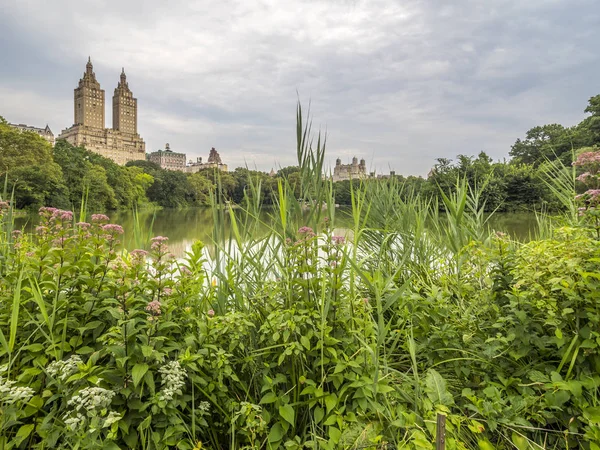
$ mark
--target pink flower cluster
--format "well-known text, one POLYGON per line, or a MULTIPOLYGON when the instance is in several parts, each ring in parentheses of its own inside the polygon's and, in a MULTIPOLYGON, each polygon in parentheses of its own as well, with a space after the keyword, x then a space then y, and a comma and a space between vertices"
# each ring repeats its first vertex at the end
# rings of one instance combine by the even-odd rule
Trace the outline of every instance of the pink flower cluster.
POLYGON ((585 183, 588 179, 593 178, 593 175, 591 173, 587 172, 581 174, 575 179, 578 181, 583 182, 585 183))
POLYGON ((103 214, 93 214, 92 217, 92 222, 100 223, 104 223, 109 221, 110 220, 109 217, 103 214))
POLYGON ((336 245, 343 245, 345 242, 345 237, 341 236, 332 236, 331 241, 336 245))
POLYGON ((168 237, 161 236, 157 236, 151 239, 151 250, 156 251, 163 252, 161 251, 166 251, 167 247, 166 242, 168 241, 168 237))
POLYGON ((39 215, 47 220, 52 221, 60 220, 65 221, 73 221, 73 213, 70 211, 62 210, 57 208, 49 207, 41 207, 39 210, 39 215))
POLYGON ((159 316, 161 313, 161 303, 157 300, 152 300, 154 301, 149 302, 146 307, 145 309, 151 314, 155 316, 159 316))
POLYGON ((314 234, 314 232, 312 228, 306 226, 304 226, 300 228, 299 227, 298 234, 314 234))
POLYGON ((132 265, 138 266, 144 264, 146 261, 146 257, 148 256, 148 252, 144 250, 140 249, 135 249, 130 252, 130 256, 132 265))
POLYGON ((111 235, 119 235, 124 233, 122 226, 115 224, 106 224, 102 226, 102 230, 106 232, 111 235))
POLYGON ((4 210, 9 208, 9 202, 5 201, 0 201, 0 211, 4 210))
POLYGON ((573 163, 574 166, 584 166, 589 165, 600 164, 600 151, 595 152, 585 152, 578 155, 577 159, 573 163))

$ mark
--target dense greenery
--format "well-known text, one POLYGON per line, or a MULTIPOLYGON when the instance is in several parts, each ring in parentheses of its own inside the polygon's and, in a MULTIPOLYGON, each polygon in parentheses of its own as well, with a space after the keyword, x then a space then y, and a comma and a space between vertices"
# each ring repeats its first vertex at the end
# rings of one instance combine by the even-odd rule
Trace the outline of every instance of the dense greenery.
MULTIPOLYGON (((35 209, 43 205, 78 209, 83 198, 87 196, 90 211, 147 206, 151 204, 166 207, 202 206, 211 204, 210 191, 218 188, 223 198, 240 205, 252 184, 260 187, 259 197, 263 205, 272 205, 277 194, 277 181, 285 178, 292 188, 296 197, 300 196, 301 184, 299 167, 284 167, 273 177, 263 172, 240 168, 228 173, 205 171, 193 174, 167 171, 148 161, 134 161, 122 167, 105 158, 59 140, 53 151, 44 140, 32 133, 21 133, 11 128, 0 118, 0 170, 9 174, 9 186, 15 186, 16 207, 35 209)), ((600 95, 591 98, 585 110, 589 115, 579 124, 570 128, 557 124, 537 126, 528 131, 524 139, 517 139, 510 151, 511 161, 494 161, 482 151, 477 157, 461 154, 454 162, 445 158, 439 158, 426 179, 419 177, 399 177, 398 186, 404 198, 417 193, 443 206, 441 192, 448 193, 453 192, 457 179, 466 179, 471 188, 481 188, 486 211, 508 211, 553 209, 559 206, 543 181, 549 165, 557 160, 566 165, 571 164, 573 152, 600 145, 600 95)), ((351 181, 335 182, 335 202, 341 205, 351 205, 351 181)), ((361 183, 356 179, 353 183, 355 188, 361 183)))
POLYGON ((351 190, 352 224, 344 236, 335 235, 336 214, 333 185, 321 180, 324 147, 312 148, 298 108, 298 168, 293 186, 284 176, 279 182, 269 234, 256 236, 261 203, 261 179, 248 182, 241 219, 226 207, 214 208, 216 250, 212 257, 196 242, 182 261, 169 256, 167 237, 158 236, 128 254, 118 246, 124 230, 101 214, 79 222, 70 211, 44 207, 40 211, 41 223, 31 236, 11 229, 11 205, 0 203, 0 444, 1 448, 160 449, 285 449, 433 448, 436 414, 447 415, 446 446, 450 449, 600 448, 600 242, 598 234, 600 152, 582 152, 571 169, 556 163, 548 186, 567 212, 556 219, 540 214, 538 236, 528 243, 516 242, 486 227, 485 188, 470 189, 467 179, 456 181, 451 193, 440 195, 446 213, 442 221, 436 202, 402 191, 397 179, 362 184, 351 190), (223 240, 221 222, 232 219, 233 239, 223 240), (588 190, 575 198, 575 169, 588 190))

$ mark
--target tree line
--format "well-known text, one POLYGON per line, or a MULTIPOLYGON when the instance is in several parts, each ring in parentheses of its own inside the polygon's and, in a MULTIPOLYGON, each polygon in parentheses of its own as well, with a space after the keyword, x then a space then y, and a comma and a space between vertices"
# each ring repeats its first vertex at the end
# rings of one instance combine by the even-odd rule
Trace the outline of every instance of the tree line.
MULTIPOLYGON (((36 209, 43 205, 61 208, 78 208, 84 198, 90 210, 96 211, 151 206, 174 208, 210 205, 210 193, 217 191, 227 200, 238 204, 253 190, 260 189, 263 204, 274 203, 277 192, 278 178, 286 177, 292 186, 299 185, 299 169, 293 166, 281 168, 274 177, 264 172, 239 167, 231 172, 205 170, 193 174, 166 170, 149 161, 133 161, 121 166, 102 156, 58 139, 54 148, 37 134, 13 129, 0 115, 0 173, 8 191, 13 192, 15 205, 18 209, 36 209)), ((579 124, 568 128, 559 124, 549 124, 534 127, 512 145, 508 160, 494 161, 483 150, 476 156, 461 154, 454 160, 440 157, 426 178, 414 176, 396 176, 403 195, 420 195, 438 201, 442 192, 451 192, 459 178, 465 178, 470 186, 482 187, 487 209, 505 211, 531 210, 546 205, 552 206, 553 201, 542 176, 547 165, 557 160, 568 166, 572 163, 573 154, 600 145, 600 94, 590 99, 584 111, 587 115, 579 124)), ((349 205, 351 201, 351 183, 358 184, 360 180, 334 182, 335 202, 341 205, 349 205)), ((366 182, 381 182, 377 179, 366 182)))

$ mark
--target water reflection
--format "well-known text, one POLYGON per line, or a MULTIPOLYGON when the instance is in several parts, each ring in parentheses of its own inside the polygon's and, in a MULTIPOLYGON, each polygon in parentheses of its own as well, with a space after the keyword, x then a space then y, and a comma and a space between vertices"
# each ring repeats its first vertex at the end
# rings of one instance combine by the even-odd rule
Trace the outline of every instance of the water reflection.
MULTIPOLYGON (((209 254, 213 255, 215 250, 212 242, 214 222, 213 217, 213 211, 209 208, 191 208, 189 209, 165 209, 156 211, 148 210, 140 211, 138 220, 146 232, 152 230, 152 236, 167 236, 169 240, 169 250, 178 257, 182 257, 196 239, 205 242, 209 254)), ((498 213, 493 216, 489 223, 492 229, 505 232, 520 240, 528 240, 535 229, 536 221, 534 213, 498 213)), ((123 240, 124 246, 131 251, 136 246, 133 232, 135 225, 135 218, 132 211, 119 211, 108 214, 112 222, 122 225, 126 231, 123 240)), ((270 222, 274 209, 265 209, 261 215, 260 219, 263 223, 259 223, 256 229, 256 238, 266 235, 268 231, 266 224, 270 222)), ((19 228, 25 227, 27 231, 31 231, 39 219, 37 215, 17 218, 15 225, 19 228)), ((351 222, 344 210, 340 209, 336 215, 337 227, 350 226, 351 222)), ((225 220, 220 235, 227 237, 231 236, 231 226, 229 216, 225 213, 225 220)), ((236 214, 242 214, 237 209, 236 214)))

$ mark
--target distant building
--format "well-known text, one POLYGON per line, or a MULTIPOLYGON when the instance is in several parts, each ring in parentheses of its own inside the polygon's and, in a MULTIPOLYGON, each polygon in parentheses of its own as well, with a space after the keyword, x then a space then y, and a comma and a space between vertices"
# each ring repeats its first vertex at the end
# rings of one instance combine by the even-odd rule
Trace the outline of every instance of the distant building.
POLYGON ((198 172, 202 170, 211 169, 217 169, 227 173, 228 168, 226 164, 223 164, 220 156, 213 146, 210 151, 208 159, 206 163, 202 163, 202 157, 197 158, 196 163, 190 160, 185 170, 189 173, 194 173, 198 172))
POLYGON ((378 174, 377 177, 379 179, 385 179, 394 178, 396 175, 395 171, 390 171, 389 175, 387 174, 378 174))
POLYGON ((148 155, 148 160, 158 165, 162 168, 168 170, 179 171, 186 172, 186 154, 182 153, 173 152, 170 148, 169 143, 167 143, 164 150, 160 150, 153 152, 148 155))
POLYGON ((352 160, 352 164, 347 164, 345 165, 341 163, 341 159, 336 159, 336 164, 334 168, 333 180, 334 182, 347 180, 354 179, 358 179, 367 178, 366 165, 365 160, 361 158, 360 164, 355 156, 352 160))
POLYGON ((23 132, 32 132, 37 134, 43 138, 47 141, 54 147, 55 139, 54 135, 47 124, 45 128, 39 128, 23 124, 15 124, 9 123, 9 126, 18 129, 23 132))
POLYGON ((120 80, 113 96, 113 129, 105 128, 105 93, 96 79, 91 60, 88 59, 85 72, 74 92, 74 124, 61 132, 57 139, 64 139, 73 145, 84 147, 88 150, 97 153, 122 165, 130 161, 145 159, 145 144, 137 131, 137 100, 133 95, 128 85, 125 73, 123 68, 120 76, 120 80))

